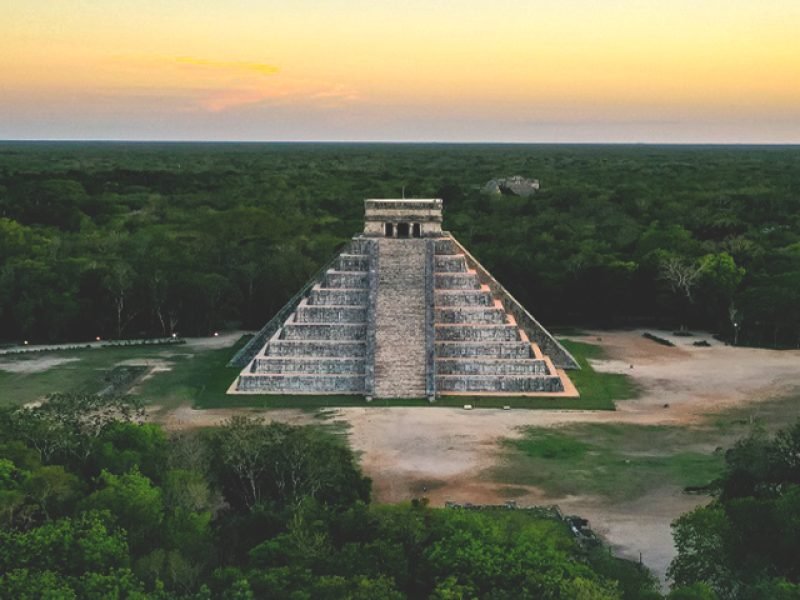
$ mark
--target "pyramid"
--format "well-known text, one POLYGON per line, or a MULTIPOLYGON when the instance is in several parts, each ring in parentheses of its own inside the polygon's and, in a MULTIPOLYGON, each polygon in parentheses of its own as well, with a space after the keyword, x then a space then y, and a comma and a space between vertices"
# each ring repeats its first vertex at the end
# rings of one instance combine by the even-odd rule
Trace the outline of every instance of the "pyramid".
POLYGON ((367 401, 373 398, 427 398, 433 402, 438 396, 578 396, 565 370, 579 368, 573 356, 448 232, 442 230, 442 199, 369 199, 365 201, 365 227, 286 304, 234 357, 230 364, 243 369, 227 393, 235 394, 363 395, 367 401))

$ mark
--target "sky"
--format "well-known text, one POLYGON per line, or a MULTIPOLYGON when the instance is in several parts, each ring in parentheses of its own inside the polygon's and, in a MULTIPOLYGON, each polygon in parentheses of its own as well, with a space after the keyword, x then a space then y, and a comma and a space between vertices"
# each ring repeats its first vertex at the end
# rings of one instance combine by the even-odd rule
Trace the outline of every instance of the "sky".
POLYGON ((0 0, 0 139, 521 142, 800 143, 800 0, 281 0, 0 0))

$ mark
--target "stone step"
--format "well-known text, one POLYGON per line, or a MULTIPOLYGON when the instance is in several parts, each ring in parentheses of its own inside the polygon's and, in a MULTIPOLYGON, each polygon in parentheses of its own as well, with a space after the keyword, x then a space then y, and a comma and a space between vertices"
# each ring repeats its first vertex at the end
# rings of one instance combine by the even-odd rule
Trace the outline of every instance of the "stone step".
POLYGON ((435 342, 435 352, 437 358, 457 358, 476 357, 510 359, 530 358, 532 356, 530 344, 524 341, 511 342, 493 341, 483 341, 481 342, 435 342))
POLYGON ((435 290, 435 303, 437 307, 460 306, 495 306, 495 300, 489 291, 480 289, 482 290, 435 290))
POLYGON ((316 285, 310 293, 308 299, 308 304, 315 306, 331 305, 344 306, 360 306, 366 308, 368 301, 368 290, 364 289, 330 288, 322 288, 316 285))
POLYGON ((461 253, 458 247, 452 239, 445 238, 443 239, 437 239, 435 242, 435 252, 436 256, 441 255, 462 254, 461 253))
POLYGON ((367 289, 368 285, 368 273, 355 271, 337 271, 332 269, 327 271, 324 277, 324 283, 323 287, 334 288, 367 289))
POLYGON ((328 305, 324 306, 310 306, 301 302, 296 311, 295 322, 300 323, 365 323, 367 316, 367 311, 366 307, 328 305))
POLYGON ((331 357, 365 357, 365 341, 348 341, 296 340, 275 339, 270 341, 266 349, 267 355, 272 356, 331 357))
POLYGON ((378 241, 379 277, 375 310, 376 326, 375 371, 375 396, 381 398, 399 398, 424 397, 426 372, 425 301, 425 274, 426 240, 400 240, 382 239, 378 241))
POLYGON ((537 359, 482 359, 468 358, 466 359, 437 359, 435 363, 436 367, 436 373, 440 375, 538 375, 551 375, 545 360, 537 359))
POLYGON ((338 340, 357 341, 364 340, 366 336, 366 323, 356 324, 343 323, 329 324, 292 323, 286 323, 283 329, 283 339, 290 340, 294 339, 307 340, 338 340))
POLYGON ((337 258, 335 270, 340 271, 356 271, 365 272, 369 270, 369 257, 366 255, 342 254, 337 258))
POLYGON ((255 393, 270 393, 281 392, 299 394, 316 394, 325 393, 358 394, 364 393, 364 375, 337 375, 273 374, 244 374, 239 377, 237 385, 237 391, 255 393))
POLYGON ((468 272, 464 273, 439 273, 435 274, 435 288, 437 291, 442 290, 477 290, 481 288, 477 275, 473 272, 468 272))
POLYGON ((511 324, 499 325, 479 325, 475 324, 469 325, 458 324, 452 325, 444 325, 440 324, 435 326, 435 339, 438 341, 516 341, 520 340, 519 330, 516 326, 511 324))
POLYGON ((435 324, 502 324, 507 323, 506 314, 502 307, 465 306, 467 307, 460 307, 436 308, 434 314, 435 324))
POLYGON ((434 257, 434 271, 437 273, 460 272, 467 272, 468 269, 466 259, 463 255, 440 255, 434 257))
POLYGON ((560 392, 564 391, 561 380, 556 376, 500 376, 462 375, 437 375, 436 380, 437 391, 442 393, 453 392, 523 393, 544 392, 560 392))
POLYGON ((250 373, 263 374, 322 374, 345 375, 363 375, 365 371, 365 362, 363 358, 322 358, 317 356, 307 357, 292 357, 269 356, 261 358, 256 358, 253 362, 250 373))

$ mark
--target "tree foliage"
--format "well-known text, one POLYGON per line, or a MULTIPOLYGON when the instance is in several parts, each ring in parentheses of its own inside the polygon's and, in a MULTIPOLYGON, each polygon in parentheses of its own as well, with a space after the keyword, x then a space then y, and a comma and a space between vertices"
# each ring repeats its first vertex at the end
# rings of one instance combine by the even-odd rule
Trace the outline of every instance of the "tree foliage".
POLYGON ((708 589, 722 599, 793 598, 800 596, 800 445, 800 421, 771 438, 759 431, 739 442, 726 455, 727 470, 719 484, 719 495, 709 506, 701 507, 681 517, 674 523, 673 528, 678 555, 671 565, 669 573, 676 585, 696 589, 698 598, 701 590, 708 589))
POLYGON ((591 600, 652 598, 656 588, 652 577, 632 563, 611 557, 602 546, 590 552, 575 541, 565 523, 512 511, 462 512, 428 508, 425 502, 394 506, 371 506, 369 480, 360 473, 353 455, 340 438, 317 428, 290 426, 237 417, 214 429, 168 439, 160 428, 126 416, 112 399, 56 398, 48 409, 4 409, 0 424, 0 598, 124 598, 149 599, 272 598, 394 600, 405 598, 577 598, 591 600), (67 435, 68 441, 44 453, 50 435, 67 435), (55 414, 63 418, 64 428, 54 427, 55 414))
POLYGON ((700 326, 749 344, 795 346, 800 342, 800 182, 796 148, 526 146, 324 145, 73 144, 66 145, 7 143, 0 146, 0 331, 5 339, 46 341, 146 335, 205 334, 227 325, 255 328, 265 323, 325 260, 361 227, 364 197, 397 197, 403 187, 408 197, 443 197, 446 224, 520 301, 546 322, 607 325, 646 321, 665 326, 700 326), (516 173, 539 178, 543 189, 531 198, 483 195, 479 187, 493 177, 516 173), (732 304, 738 313, 735 322, 727 315, 732 304))

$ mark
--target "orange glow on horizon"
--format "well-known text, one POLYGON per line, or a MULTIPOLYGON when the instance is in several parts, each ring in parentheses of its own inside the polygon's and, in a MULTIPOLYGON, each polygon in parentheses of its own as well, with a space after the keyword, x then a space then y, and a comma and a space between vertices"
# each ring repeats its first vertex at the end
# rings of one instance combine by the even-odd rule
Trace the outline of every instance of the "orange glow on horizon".
POLYGON ((599 138, 621 122, 673 122, 692 126, 725 121, 733 132, 749 123, 751 138, 787 135, 775 141, 800 140, 800 6, 792 0, 743 1, 682 0, 666 5, 621 0, 598 5, 588 0, 526 2, 503 0, 492 5, 478 0, 428 3, 410 0, 401 10, 382 0, 367 5, 340 0, 324 5, 302 0, 287 8, 256 6, 245 0, 189 11, 186 4, 114 0, 98 5, 13 0, 0 25, 0 136, 7 137, 40 114, 66 132, 68 122, 88 123, 92 114, 120 114, 118 126, 108 123, 110 137, 133 121, 166 123, 172 115, 225 116, 227 125, 247 129, 247 119, 263 123, 262 139, 272 139, 268 124, 282 115, 281 128, 292 118, 298 139, 314 137, 314 126, 326 136, 352 128, 352 138, 391 138, 389 124, 404 122, 421 130, 445 116, 449 138, 468 138, 475 122, 510 127, 515 123, 593 122, 589 137, 599 138))

